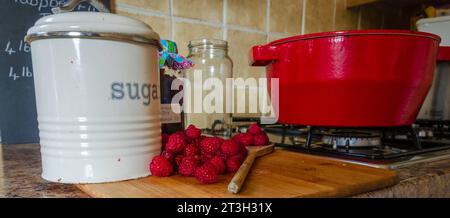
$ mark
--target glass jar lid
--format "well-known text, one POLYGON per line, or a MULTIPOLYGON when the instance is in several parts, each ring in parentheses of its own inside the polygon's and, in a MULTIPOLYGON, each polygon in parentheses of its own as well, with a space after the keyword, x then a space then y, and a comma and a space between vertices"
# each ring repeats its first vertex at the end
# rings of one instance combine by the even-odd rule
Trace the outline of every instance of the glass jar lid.
POLYGON ((198 39, 194 40, 191 40, 189 43, 188 47, 189 49, 193 48, 197 48, 216 49, 225 49, 225 51, 228 47, 228 42, 224 40, 216 39, 198 39))

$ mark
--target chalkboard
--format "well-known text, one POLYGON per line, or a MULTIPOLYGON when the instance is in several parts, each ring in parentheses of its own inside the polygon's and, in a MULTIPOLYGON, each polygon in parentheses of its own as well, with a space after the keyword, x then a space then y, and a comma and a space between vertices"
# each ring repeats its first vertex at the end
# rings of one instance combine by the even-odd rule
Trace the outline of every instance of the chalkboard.
MULTIPOLYGON (((34 89, 33 72, 31 61, 31 53, 29 45, 25 44, 23 39, 27 31, 34 23, 37 19, 51 14, 51 8, 63 5, 68 0, 3 0, 0 4, 0 13, 1 17, 0 22, 0 142, 6 144, 39 143, 37 118, 34 89)), ((85 2, 76 7, 75 11, 96 11, 96 8, 85 2)), ((104 5, 110 6, 110 0, 103 0, 104 5)))

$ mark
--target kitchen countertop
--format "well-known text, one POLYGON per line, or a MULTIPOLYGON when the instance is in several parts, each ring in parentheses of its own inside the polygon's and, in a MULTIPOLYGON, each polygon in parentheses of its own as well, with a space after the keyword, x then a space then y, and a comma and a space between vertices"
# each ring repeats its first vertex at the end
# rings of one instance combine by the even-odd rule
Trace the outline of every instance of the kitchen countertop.
POLYGON ((446 159, 444 160, 419 163, 403 167, 395 170, 397 172, 400 182, 396 185, 386 188, 355 196, 356 197, 369 198, 367 197, 378 198, 412 197, 423 198, 450 198, 450 159, 446 159))
MULTIPOLYGON (((73 185, 67 185, 47 182, 40 177, 41 169, 41 163, 38 144, 22 144, 20 145, 0 145, 0 197, 89 197, 73 185)), ((353 197, 450 197, 450 159, 426 163, 421 163, 402 168, 396 170, 399 176, 400 183, 391 187, 359 195, 353 197)))
POLYGON ((41 178, 41 167, 40 148, 38 144, 22 144, 18 145, 0 145, 0 197, 90 197, 73 185, 69 185, 47 182, 41 178))

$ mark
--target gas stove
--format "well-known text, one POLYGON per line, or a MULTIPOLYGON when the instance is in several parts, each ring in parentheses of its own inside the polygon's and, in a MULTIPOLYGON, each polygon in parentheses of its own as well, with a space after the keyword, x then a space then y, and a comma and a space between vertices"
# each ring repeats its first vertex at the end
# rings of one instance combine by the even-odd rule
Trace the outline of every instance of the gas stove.
POLYGON ((347 162, 380 168, 393 169, 421 162, 432 161, 450 158, 450 121, 418 120, 414 125, 403 127, 375 128, 337 128, 321 127, 301 126, 277 124, 263 126, 272 141, 279 147, 290 150, 324 156, 331 159, 336 159, 347 162))

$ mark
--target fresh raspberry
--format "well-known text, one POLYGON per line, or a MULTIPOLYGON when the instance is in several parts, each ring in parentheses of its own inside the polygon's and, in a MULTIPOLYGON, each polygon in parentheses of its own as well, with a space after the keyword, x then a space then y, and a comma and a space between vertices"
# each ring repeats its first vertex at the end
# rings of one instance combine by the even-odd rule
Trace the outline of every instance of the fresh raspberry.
POLYGON ((220 150, 216 153, 216 156, 218 156, 224 160, 226 160, 228 156, 225 154, 220 150))
POLYGON ((186 139, 184 135, 177 133, 173 133, 175 134, 170 135, 167 143, 165 147, 165 150, 168 152, 176 154, 179 153, 183 152, 184 148, 186 144, 186 139))
POLYGON ((240 147, 239 154, 240 155, 244 157, 245 159, 246 155, 247 157, 248 151, 246 147, 241 145, 240 147))
POLYGON ((152 175, 159 177, 163 177, 170 176, 173 172, 173 167, 172 165, 168 160, 161 156, 155 156, 152 160, 149 166, 150 171, 152 175))
POLYGON ((192 157, 198 155, 200 153, 200 149, 195 145, 194 144, 190 144, 186 146, 185 146, 183 155, 187 157, 192 157))
POLYGON ((242 137, 242 133, 239 133, 235 135, 232 137, 232 140, 239 144, 240 144, 240 140, 242 140, 240 138, 242 137))
POLYGON ((206 138, 205 138, 201 141, 200 146, 201 154, 203 155, 207 155, 207 154, 211 155, 216 153, 219 149, 221 144, 221 140, 219 138, 215 137, 208 137, 206 138))
POLYGON ((253 144, 253 135, 249 133, 239 133, 233 137, 233 140, 239 144, 245 146, 252 146, 253 144))
POLYGON ((211 163, 207 163, 197 168, 195 172, 195 176, 198 181, 204 184, 210 184, 218 182, 219 176, 218 172, 215 168, 211 163))
POLYGON ((185 131, 186 136, 190 138, 191 139, 196 139, 200 137, 201 135, 201 130, 197 128, 197 127, 193 125, 189 125, 187 129, 185 131))
POLYGON ((210 159, 209 163, 211 163, 215 168, 219 174, 223 174, 226 170, 226 167, 224 159, 217 155, 215 156, 211 159, 210 159))
POLYGON ((164 134, 164 132, 161 136, 162 151, 163 150, 165 150, 165 147, 168 141, 169 136, 168 134, 164 134))
POLYGON ((175 135, 179 135, 182 139, 183 137, 185 142, 186 140, 187 142, 188 138, 186 135, 184 131, 178 131, 168 136, 175 135))
POLYGON ((192 157, 195 158, 197 161, 197 165, 201 165, 205 163, 205 161, 203 160, 201 155, 196 155, 192 157))
POLYGON ((204 154, 202 155, 201 155, 199 159, 200 159, 201 163, 206 163, 210 161, 214 156, 213 154, 204 154))
POLYGON ((240 147, 241 146, 234 141, 232 140, 225 140, 221 145, 221 152, 227 156, 230 157, 239 153, 240 147))
POLYGON ((263 131, 262 133, 255 135, 253 139, 254 141, 254 145, 257 146, 264 146, 269 144, 269 139, 267 135, 263 131))
POLYGON ((207 138, 205 136, 201 136, 201 137, 191 140, 191 144, 193 144, 199 147, 201 143, 201 141, 205 138, 207 138))
POLYGON ((172 153, 165 151, 164 150, 161 154, 162 158, 163 157, 170 162, 173 162, 175 157, 176 156, 172 153))
POLYGON ((222 142, 226 141, 224 138, 216 137, 220 142, 220 143, 224 143, 222 142))
POLYGON ((232 173, 237 172, 244 160, 243 156, 239 154, 234 156, 233 156, 227 159, 226 163, 227 167, 227 171, 232 173))
POLYGON ((182 160, 184 157, 183 155, 178 155, 174 158, 174 162, 177 169, 178 169, 180 165, 182 160))
POLYGON ((181 175, 186 176, 193 176, 195 172, 198 162, 194 157, 183 157, 179 166, 178 171, 181 175))
POLYGON ((258 124, 254 123, 255 124, 250 125, 247 131, 249 133, 253 135, 256 135, 261 133, 262 131, 262 130, 258 124))

